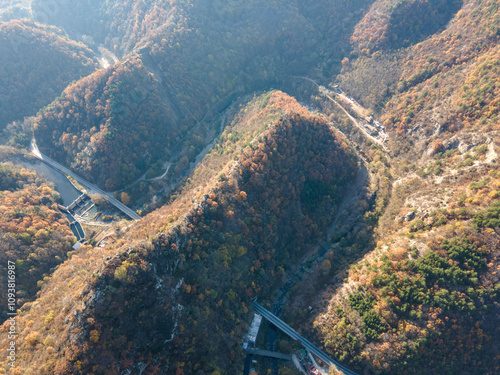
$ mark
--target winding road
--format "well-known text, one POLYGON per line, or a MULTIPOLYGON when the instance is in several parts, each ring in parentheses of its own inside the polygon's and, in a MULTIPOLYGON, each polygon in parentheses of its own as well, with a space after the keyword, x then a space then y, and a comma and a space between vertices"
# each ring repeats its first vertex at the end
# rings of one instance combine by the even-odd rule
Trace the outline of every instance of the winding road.
POLYGON ((33 138, 30 145, 30 149, 33 154, 39 159, 54 169, 61 173, 69 176, 75 180, 86 189, 89 194, 98 194, 103 196, 107 201, 125 214, 129 217, 134 220, 139 220, 141 217, 134 211, 113 197, 112 194, 107 193, 93 184, 79 176, 67 168, 45 155, 40 152, 36 143, 36 140, 33 138))
POLYGON ((297 76, 293 76, 293 78, 297 78, 304 79, 313 83, 323 95, 331 101, 335 103, 349 118, 360 131, 368 138, 372 141, 377 144, 388 154, 390 153, 390 150, 383 142, 369 134, 364 127, 360 124, 358 120, 351 115, 344 107, 329 95, 325 92, 325 88, 321 86, 315 81, 307 77, 297 76))
POLYGON ((299 343, 312 353, 314 354, 324 362, 334 366, 343 373, 347 375, 357 375, 356 373, 346 368, 339 363, 328 356, 318 348, 309 341, 303 337, 288 325, 269 311, 254 301, 253 306, 256 311, 257 312, 291 338, 299 343))

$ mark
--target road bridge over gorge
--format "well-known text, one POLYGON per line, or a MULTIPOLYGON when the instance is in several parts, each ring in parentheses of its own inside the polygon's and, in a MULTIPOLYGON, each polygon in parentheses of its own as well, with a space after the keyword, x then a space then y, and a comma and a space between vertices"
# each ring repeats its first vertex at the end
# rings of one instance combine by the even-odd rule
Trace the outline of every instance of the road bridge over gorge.
POLYGON ((114 198, 112 194, 104 192, 104 191, 88 181, 73 172, 52 159, 40 152, 36 143, 36 140, 33 138, 30 145, 30 149, 33 154, 39 159, 54 169, 63 174, 69 176, 75 180, 86 189, 89 194, 98 194, 103 196, 107 201, 129 217, 134 220, 139 220, 140 216, 134 211, 125 205, 121 202, 114 198))
POLYGON ((272 358, 284 360, 289 361, 293 358, 291 355, 274 352, 265 350, 263 350, 256 348, 250 348, 246 349, 247 353, 254 355, 257 355, 272 358))
POLYGON ((256 312, 266 319, 291 338, 299 343, 312 353, 314 354, 324 362, 335 367, 344 374, 349 375, 357 375, 356 373, 351 371, 343 366, 339 363, 331 358, 310 342, 299 334, 293 329, 288 325, 272 313, 254 301, 253 306, 256 312))

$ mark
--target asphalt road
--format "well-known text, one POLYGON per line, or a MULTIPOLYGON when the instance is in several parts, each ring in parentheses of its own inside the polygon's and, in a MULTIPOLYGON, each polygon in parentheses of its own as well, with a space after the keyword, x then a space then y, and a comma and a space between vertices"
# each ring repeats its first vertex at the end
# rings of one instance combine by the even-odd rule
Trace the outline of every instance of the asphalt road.
POLYGON ((307 349, 314 354, 324 362, 334 366, 345 374, 348 375, 357 375, 356 373, 349 370, 336 361, 329 357, 318 348, 306 339, 300 335, 292 328, 266 309, 260 305, 256 301, 253 304, 255 310, 261 315, 287 335, 291 338, 299 343, 307 349))
POLYGON ((103 196, 106 200, 128 216, 134 220, 139 220, 140 216, 134 211, 113 197, 112 194, 107 193, 93 184, 79 176, 67 168, 58 163, 47 156, 41 153, 37 147, 35 139, 33 139, 30 145, 30 149, 35 156, 53 168, 58 171, 73 178, 87 190, 89 194, 98 194, 103 196))

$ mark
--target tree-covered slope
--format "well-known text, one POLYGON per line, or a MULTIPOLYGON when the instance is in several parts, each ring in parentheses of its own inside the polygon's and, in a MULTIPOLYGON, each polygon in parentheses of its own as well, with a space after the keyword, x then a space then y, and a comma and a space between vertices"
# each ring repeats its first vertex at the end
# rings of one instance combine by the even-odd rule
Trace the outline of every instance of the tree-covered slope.
MULTIPOLYGON (((299 268, 283 308, 283 319, 323 344, 326 352, 362 374, 494 374, 499 372, 499 193, 499 66, 500 8, 497 0, 451 0, 267 1, 79 1, 62 3, 47 19, 92 46, 102 44, 123 57, 123 61, 73 84, 35 119, 36 134, 43 151, 111 191, 132 182, 151 167, 176 156, 176 176, 213 137, 223 109, 247 93, 285 83, 304 81, 297 93, 307 99, 304 77, 335 84, 367 107, 389 134, 388 153, 371 144, 330 98, 315 92, 309 103, 328 113, 359 148, 374 196, 359 194, 356 208, 339 210, 338 201, 351 190, 357 162, 343 136, 334 133, 323 117, 314 116, 280 91, 256 97, 231 118, 212 150, 184 181, 157 189, 169 196, 169 203, 144 217, 137 223, 114 230, 115 243, 105 249, 84 249, 59 267, 34 304, 27 304, 20 313, 19 373, 50 374, 124 373, 211 374, 240 372, 244 362, 240 341, 251 319, 250 300, 274 301, 280 286, 299 268), (324 257, 317 257, 313 246, 323 239, 324 257)), ((43 1, 35 1, 35 13, 43 17, 43 1)), ((281 340, 277 346, 291 350, 292 345, 281 340)))
POLYGON ((153 163, 170 158, 180 148, 190 159, 194 157, 199 146, 204 144, 207 133, 191 121, 181 121, 164 96, 161 86, 152 74, 146 70, 139 58, 132 58, 127 61, 97 72, 69 86, 60 97, 37 116, 34 121, 35 134, 40 150, 60 162, 67 165, 81 175, 109 190, 116 190, 144 174, 153 163))
MULTIPOLYGON (((310 9, 283 1, 271 2, 258 1, 231 3, 227 2, 183 1, 175 3, 175 9, 163 2, 128 2, 118 5, 108 1, 99 8, 100 16, 112 11, 112 22, 119 23, 118 30, 108 30, 109 36, 119 35, 122 40, 132 27, 124 26, 132 19, 141 20, 146 26, 134 26, 134 50, 138 55, 128 55, 123 63, 113 68, 113 79, 109 78, 112 71, 97 73, 68 88, 63 98, 37 118, 36 133, 41 140, 41 146, 55 158, 108 190, 121 188, 136 179, 158 160, 168 160, 173 142, 180 145, 182 155, 193 161, 195 151, 210 138, 218 112, 242 94, 270 87, 283 79, 288 80, 290 76, 317 70, 329 74, 337 69, 342 49, 348 45, 346 38, 339 36, 339 30, 350 30, 361 13, 366 1, 336 2, 331 9, 323 3, 316 4, 317 14, 310 9), (163 23, 150 14, 162 10, 173 16, 163 23), (123 96, 137 91, 146 98, 123 100, 123 96), (154 75, 154 85, 144 83, 150 75, 154 75), (124 11, 134 3, 134 10, 124 11), (185 134, 188 128, 193 133, 185 134)), ((72 2, 60 7, 58 11, 81 21, 79 6, 91 6, 85 2, 72 2)), ((82 22, 85 26, 93 29, 92 23, 82 22)))
MULTIPOLYGON (((401 49, 391 43, 395 50, 363 50, 350 56, 350 60, 345 62, 340 79, 343 88, 366 106, 378 112, 388 131, 396 131, 399 136, 411 135, 405 139, 405 143, 411 143, 415 140, 428 138, 435 132, 456 131, 464 127, 474 128, 488 122, 497 111, 497 102, 493 100, 498 74, 494 65, 489 66, 488 60, 492 62, 497 53, 500 27, 498 1, 476 1, 470 0, 463 2, 460 9, 442 29, 420 42, 401 49), (474 89, 470 87, 471 79, 479 86, 474 89), (479 112, 473 115, 476 121, 470 121, 472 111, 479 112)), ((374 21, 355 33, 360 38, 371 38, 374 33, 369 31, 369 26, 380 29, 374 21)), ((371 12, 375 14, 381 11, 382 3, 373 3, 371 12)), ((405 13, 410 18, 412 13, 405 13)), ((354 36, 353 43, 358 43, 354 36)))
POLYGON ((328 352, 352 363, 352 367, 390 374, 406 373, 413 374, 442 373, 493 374, 498 371, 498 341, 500 337, 498 326, 500 306, 500 281, 498 275, 500 243, 498 228, 500 223, 498 195, 500 184, 497 162, 489 162, 478 146, 475 150, 479 156, 472 167, 461 162, 462 166, 454 171, 454 165, 448 160, 441 165, 443 176, 435 178, 434 172, 420 178, 414 177, 396 185, 393 200, 389 206, 389 220, 379 226, 385 236, 379 238, 376 248, 361 260, 352 266, 344 283, 338 285, 333 293, 327 293, 319 298, 327 299, 327 307, 320 310, 314 324, 328 352))
POLYGON ((142 0, 108 1, 101 0, 91 1, 84 0, 68 1, 58 1, 56 5, 48 4, 42 0, 32 0, 33 17, 36 21, 54 25, 62 28, 75 38, 81 38, 93 48, 103 44, 119 55, 125 55, 133 50, 143 39, 167 30, 178 21, 180 12, 184 8, 190 8, 186 1, 142 0))
MULTIPOLYGON (((391 135, 389 146, 393 152, 391 164, 392 196, 376 230, 378 242, 363 259, 352 265, 344 282, 335 282, 318 297, 314 325, 328 352, 350 362, 352 367, 360 371, 388 374, 493 374, 498 372, 499 306, 498 252, 499 248, 498 187, 499 118, 496 98, 498 75, 496 60, 498 53, 499 7, 496 1, 464 1, 461 10, 439 31, 402 49, 386 40, 384 48, 365 50, 345 61, 340 85, 372 108, 391 135), (393 70, 383 69, 389 63, 393 70)), ((370 27, 378 30, 379 25, 364 20, 353 36, 370 35, 370 27)), ((382 2, 376 2, 370 11, 373 15, 382 2)))
POLYGON ((463 0, 376 0, 362 20, 357 24, 351 39, 355 51, 366 54, 375 52, 379 50, 390 49, 394 50, 418 43, 422 40, 435 34, 446 27, 448 23, 463 4, 463 0))
POLYGON ((45 26, 26 20, 15 20, 0 23, 0 83, 0 128, 4 128, 9 123, 15 120, 21 120, 26 116, 33 116, 42 108, 54 100, 69 83, 93 72, 97 65, 93 58, 93 52, 84 45, 70 40, 57 28, 45 26))
MULTIPOLYGON (((56 356, 50 361, 35 357, 28 351, 23 351, 18 365, 27 371, 44 364, 42 373, 72 374, 92 372, 109 373, 145 368, 145 373, 194 373, 198 370, 232 373, 241 371, 243 356, 239 343, 251 319, 248 307, 254 295, 271 296, 277 292, 285 274, 297 267, 296 262, 325 232, 345 189, 355 176, 357 167, 355 157, 343 139, 321 118, 311 114, 282 92, 273 92, 256 98, 241 110, 213 150, 193 173, 172 203, 148 215, 136 224, 111 253, 116 254, 88 279, 79 297, 80 307, 59 315, 53 322, 32 327, 41 334, 31 348, 44 348, 47 335, 55 331, 63 332, 60 340, 51 346, 56 356)), ((48 307, 41 306, 36 310, 26 311, 23 322, 34 318, 48 307)), ((59 281, 55 276, 44 293, 56 287, 59 281)), ((21 346, 26 345, 28 338, 23 336, 21 346)))
MULTIPOLYGON (((234 42, 245 44, 248 38, 253 39, 252 43, 261 43, 250 33, 243 39, 237 39, 250 26, 260 31, 260 36, 266 38, 274 36, 266 32, 287 21, 291 14, 299 22, 294 25, 299 30, 305 20, 308 30, 317 29, 317 38, 307 40, 311 46, 324 40, 341 45, 346 41, 357 20, 362 16, 365 6, 371 4, 374 0, 358 0, 352 1, 338 0, 332 1, 320 0, 307 5, 299 1, 288 1, 278 0, 265 2, 260 0, 243 1, 239 0, 233 1, 184 0, 172 1, 157 0, 149 1, 142 0, 110 1, 99 0, 91 2, 86 0, 60 1, 55 8, 40 0, 33 0, 32 4, 34 20, 55 25, 62 28, 75 38, 81 38, 92 46, 103 44, 119 55, 125 55, 152 42, 158 45, 173 33, 184 32, 193 30, 206 35, 206 29, 218 30, 218 35, 209 42, 216 44, 229 37, 234 38, 234 42), (222 34, 228 32, 233 35, 226 36, 222 34)), ((323 48, 316 50, 317 58, 321 54, 337 54, 336 49, 324 43, 323 48)), ((292 27, 280 30, 283 36, 295 32, 292 27)), ((301 50, 307 45, 298 45, 301 50)), ((304 37, 297 33, 298 38, 304 37)))
MULTIPOLYGON (((37 291, 42 284, 45 277, 49 277, 54 268, 65 260, 76 239, 70 229, 68 220, 57 209, 57 202, 59 195, 36 173, 4 163, 0 163, 0 267, 2 284, 7 285, 8 271, 15 268, 15 272, 19 277, 15 283, 17 308, 21 307, 24 303, 35 299, 37 291)), ((6 288, 1 292, 0 299, 2 305, 7 307, 8 293, 6 288)), ((0 318, 2 322, 6 319, 8 311, 6 307, 0 318)))

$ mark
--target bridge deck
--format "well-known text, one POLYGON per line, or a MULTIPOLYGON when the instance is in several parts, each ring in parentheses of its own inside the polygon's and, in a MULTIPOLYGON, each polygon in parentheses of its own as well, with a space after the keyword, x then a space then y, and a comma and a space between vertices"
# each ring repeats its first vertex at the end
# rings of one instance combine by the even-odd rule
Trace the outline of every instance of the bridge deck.
POLYGON ((132 219, 135 220, 139 220, 140 216, 135 212, 121 202, 114 198, 109 194, 83 178, 79 176, 67 168, 40 152, 36 144, 35 139, 32 139, 31 146, 31 150, 34 155, 41 160, 51 167, 63 174, 68 175, 77 181, 88 190, 89 193, 92 194, 96 193, 102 195, 106 200, 132 219))
POLYGON ((329 364, 334 366, 345 374, 350 375, 357 375, 356 373, 349 370, 336 361, 332 359, 306 339, 300 335, 293 329, 288 325, 269 311, 254 301, 253 305, 256 311, 266 319, 273 324, 283 332, 294 340, 298 341, 300 344, 313 353, 319 358, 323 361, 329 364))
POLYGON ((258 355, 268 357, 285 360, 291 360, 292 358, 290 355, 274 352, 259 349, 255 348, 250 348, 246 350, 249 354, 258 355))

